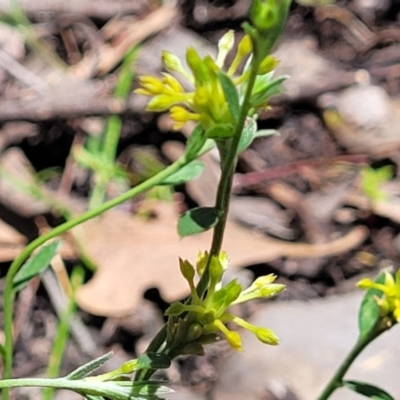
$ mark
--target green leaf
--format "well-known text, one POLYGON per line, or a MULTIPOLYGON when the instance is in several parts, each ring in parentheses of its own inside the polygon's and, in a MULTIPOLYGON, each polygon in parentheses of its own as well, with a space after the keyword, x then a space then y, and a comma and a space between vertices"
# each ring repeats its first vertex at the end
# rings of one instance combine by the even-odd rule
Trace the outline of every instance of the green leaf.
POLYGON ((14 283, 14 290, 20 290, 29 280, 38 275, 46 269, 49 265, 52 259, 56 254, 60 246, 61 242, 60 240, 53 242, 47 246, 43 246, 40 250, 28 259, 22 266, 19 270, 14 278, 13 285, 14 283))
POLYGON ((344 381, 344 386, 352 390, 357 393, 364 395, 364 396, 374 400, 394 400, 394 398, 382 389, 373 385, 357 381, 344 381))
POLYGON ((174 173, 162 181, 160 185, 177 185, 185 183, 194 179, 200 176, 204 169, 204 165, 201 161, 195 160, 186 165, 178 171, 174 173))
POLYGON ((234 121, 237 123, 240 115, 240 106, 238 93, 236 88, 234 84, 230 78, 224 73, 220 71, 218 73, 218 77, 220 81, 222 88, 224 92, 225 98, 228 104, 229 109, 234 121))
POLYGON ((257 128, 257 124, 255 120, 253 118, 247 117, 245 121, 244 127, 241 136, 240 141, 238 147, 238 154, 247 148, 248 148, 253 141, 256 136, 257 128))
POLYGON ((180 237, 183 237, 203 232, 215 226, 219 219, 219 212, 216 208, 212 207, 198 207, 190 210, 184 213, 180 218, 178 222, 178 233, 180 237))
MULTIPOLYGON (((369 289, 365 294, 359 310, 358 320, 359 332, 360 338, 367 336, 375 327, 379 319, 379 309, 374 297, 382 297, 383 293, 376 289, 369 289)), ((375 280, 375 282, 380 283, 384 283, 384 274, 381 272, 375 280)))
POLYGON ((66 376, 66 379, 75 380, 81 379, 91 374, 98 369, 105 363, 114 355, 114 354, 113 350, 79 367, 66 376))
POLYGON ((167 354, 146 352, 147 353, 142 354, 138 359, 137 368, 138 370, 143 369, 164 369, 169 368, 171 364, 170 358, 166 355, 167 354))
POLYGON ((262 76, 257 77, 257 81, 250 100, 252 107, 256 108, 266 104, 270 98, 274 95, 278 94, 283 93, 282 83, 286 80, 287 76, 282 76, 271 81, 272 73, 267 74, 262 76))
POLYGON ((189 137, 189 138, 186 145, 185 153, 186 155, 189 159, 197 157, 200 151, 201 151, 205 144, 207 139, 205 130, 204 129, 201 125, 197 125, 189 137))

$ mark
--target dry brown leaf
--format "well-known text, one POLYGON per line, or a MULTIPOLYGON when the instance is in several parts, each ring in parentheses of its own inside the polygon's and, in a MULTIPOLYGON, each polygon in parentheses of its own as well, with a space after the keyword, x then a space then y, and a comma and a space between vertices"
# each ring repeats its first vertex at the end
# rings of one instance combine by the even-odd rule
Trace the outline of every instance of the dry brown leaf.
MULTIPOLYGON (((77 300, 80 307, 96 315, 113 316, 123 316, 132 312, 138 305, 144 291, 151 287, 157 287, 166 301, 173 301, 188 295, 188 286, 179 273, 178 257, 194 261, 199 250, 208 250, 211 242, 211 232, 179 239, 176 230, 177 214, 174 204, 159 203, 155 209, 157 218, 146 221, 118 210, 109 211, 97 219, 89 221, 74 231, 76 238, 84 245, 88 255, 98 264, 98 270, 93 278, 78 291, 77 300)), ((367 236, 367 229, 359 226, 344 237, 322 244, 289 243, 258 235, 251 231, 232 222, 228 221, 223 249, 228 253, 233 268, 272 260, 282 256, 301 257, 319 257, 342 253, 360 244, 367 236)))
POLYGON ((0 219, 0 262, 5 262, 13 260, 22 250, 24 245, 26 242, 26 238, 5 222, 0 219))

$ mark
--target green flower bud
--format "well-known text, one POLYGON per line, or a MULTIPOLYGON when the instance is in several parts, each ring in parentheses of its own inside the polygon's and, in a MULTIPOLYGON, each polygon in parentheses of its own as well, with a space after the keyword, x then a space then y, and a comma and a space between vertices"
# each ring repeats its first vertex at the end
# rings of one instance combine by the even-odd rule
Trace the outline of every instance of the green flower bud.
POLYGON ((135 371, 138 361, 137 359, 133 359, 135 360, 130 360, 126 362, 121 366, 120 370, 122 374, 129 374, 135 371))
POLYGON ((274 56, 270 55, 268 55, 268 56, 264 58, 260 65, 258 69, 258 75, 264 75, 270 72, 275 69, 279 62, 274 56))
POLYGON ((261 31, 270 29, 278 23, 279 19, 279 4, 277 4, 277 1, 280 3, 280 0, 257 0, 253 0, 252 6, 250 12, 250 18, 254 26, 261 31))
POLYGON ((203 333, 203 329, 201 325, 198 323, 193 323, 189 328, 187 332, 186 339, 189 342, 191 342, 198 339, 202 334, 203 333))
POLYGON ((208 325, 213 323, 215 320, 215 316, 213 312, 209 311, 207 312, 206 312, 202 315, 199 318, 199 322, 204 325, 208 325))
POLYGON ((211 282, 215 285, 221 281, 223 273, 224 273, 224 269, 222 265, 218 256, 212 256, 210 264, 210 278, 211 282))
POLYGON ((181 272, 184 277, 189 283, 189 284, 192 288, 193 284, 193 280, 195 275, 195 270, 188 260, 182 260, 180 257, 179 259, 179 263, 181 272))
POLYGON ((271 345, 277 345, 279 342, 279 338, 277 337, 273 331, 267 328, 258 327, 253 330, 253 332, 257 338, 257 339, 266 344, 271 345))

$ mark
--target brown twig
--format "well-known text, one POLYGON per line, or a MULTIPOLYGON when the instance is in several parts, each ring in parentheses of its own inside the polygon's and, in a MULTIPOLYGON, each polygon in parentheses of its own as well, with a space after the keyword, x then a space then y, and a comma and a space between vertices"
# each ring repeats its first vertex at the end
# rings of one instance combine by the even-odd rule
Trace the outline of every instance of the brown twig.
POLYGON ((335 157, 330 159, 326 159, 302 160, 282 166, 272 167, 260 172, 252 172, 245 174, 237 174, 234 179, 233 187, 233 191, 238 193, 241 189, 276 179, 282 179, 295 174, 300 174, 302 169, 305 167, 318 167, 336 162, 345 162, 359 164, 368 163, 369 159, 367 155, 361 154, 356 154, 352 155, 344 155, 335 157))

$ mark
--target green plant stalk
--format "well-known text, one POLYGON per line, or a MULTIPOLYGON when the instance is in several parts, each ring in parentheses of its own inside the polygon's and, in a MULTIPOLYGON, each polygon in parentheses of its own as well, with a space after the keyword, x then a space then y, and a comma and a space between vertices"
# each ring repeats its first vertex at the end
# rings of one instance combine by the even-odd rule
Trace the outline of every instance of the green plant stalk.
MULTIPOLYGON (((114 161, 121 130, 122 124, 121 118, 117 115, 112 115, 108 118, 105 133, 105 139, 103 147, 102 145, 102 150, 99 154, 100 157, 104 157, 104 162, 108 164, 109 163, 113 163, 114 161)), ((93 209, 97 207, 102 204, 104 200, 109 179, 105 179, 105 177, 101 175, 103 174, 94 172, 96 177, 96 174, 98 179, 94 180, 94 185, 89 201, 89 209, 93 209)))
POLYGON ((334 391, 339 388, 343 386, 343 378, 346 373, 352 364, 361 352, 374 340, 382 333, 385 331, 383 330, 373 330, 370 334, 360 338, 339 367, 334 375, 323 391, 321 395, 316 400, 327 400, 334 391))
POLYGON ((257 72, 261 61, 257 54, 254 54, 249 77, 248 84, 244 99, 241 107, 241 111, 234 135, 228 143, 228 148, 226 153, 220 152, 221 160, 221 178, 218 186, 215 206, 220 213, 218 222, 214 229, 213 234, 209 258, 203 275, 197 286, 197 291, 199 296, 203 295, 207 286, 209 278, 209 267, 212 256, 219 254, 221 250, 228 214, 233 179, 237 163, 237 152, 246 118, 251 107, 250 103, 250 99, 257 75, 257 72))
MULTIPOLYGON (((233 178, 237 162, 237 151, 247 115, 250 109, 250 99, 260 62, 259 58, 254 55, 247 88, 241 109, 241 111, 234 135, 230 141, 229 146, 226 153, 220 152, 221 158, 221 170, 222 168, 221 178, 218 187, 216 199, 216 207, 220 212, 219 220, 214 229, 209 259, 204 272, 197 286, 198 295, 202 296, 207 287, 209 276, 209 266, 212 255, 218 255, 221 250, 228 212, 233 178)), ((165 325, 148 347, 146 352, 154 352, 159 351, 166 338, 167 329, 165 325)), ((135 376, 135 381, 139 382, 148 380, 155 371, 150 369, 139 371, 135 376)), ((168 353, 169 349, 165 348, 162 352, 168 353)))
MULTIPOLYGON (((63 356, 68 341, 70 330, 70 326, 69 322, 74 313, 76 309, 76 304, 74 301, 70 301, 67 308, 61 317, 57 327, 57 333, 55 338, 53 344, 52 352, 49 359, 49 363, 47 368, 46 375, 49 378, 54 378, 59 376, 60 369, 63 356)), ((43 389, 42 398, 44 400, 51 400, 53 397, 54 389, 50 388, 43 389)))
MULTIPOLYGON (((5 340, 3 360, 3 380, 11 377, 13 349, 12 317, 15 294, 13 290, 13 280, 19 269, 32 253, 36 249, 49 240, 64 233, 80 224, 98 216, 108 210, 158 185, 167 178, 178 171, 199 156, 189 158, 185 155, 165 169, 142 183, 123 194, 103 204, 96 209, 90 210, 79 216, 73 219, 69 220, 50 231, 40 236, 26 246, 17 258, 12 263, 6 276, 4 291, 4 328, 5 340)), ((8 390, 3 390, 2 397, 3 400, 8 400, 9 396, 8 390)))
MULTIPOLYGON (((46 375, 49 378, 54 378, 59 377, 62 360, 70 334, 70 321, 75 313, 77 306, 75 299, 76 290, 82 285, 84 278, 84 269, 79 265, 74 267, 70 281, 71 281, 71 289, 68 304, 66 308, 60 317, 56 332, 56 336, 54 340, 48 366, 47 368, 46 375)), ((47 388, 43 390, 42 396, 43 400, 52 400, 55 389, 47 388)))
MULTIPOLYGON (((122 121, 120 115, 112 115, 108 118, 101 148, 100 155, 105 158, 104 163, 114 163, 117 151, 122 125, 122 121)), ((136 56, 136 47, 134 47, 125 56, 114 92, 114 97, 118 99, 125 99, 128 97, 134 76, 131 68, 136 56)), ((89 210, 97 207, 103 203, 105 197, 107 185, 109 180, 102 176, 99 176, 98 182, 96 182, 89 200, 89 210)))

